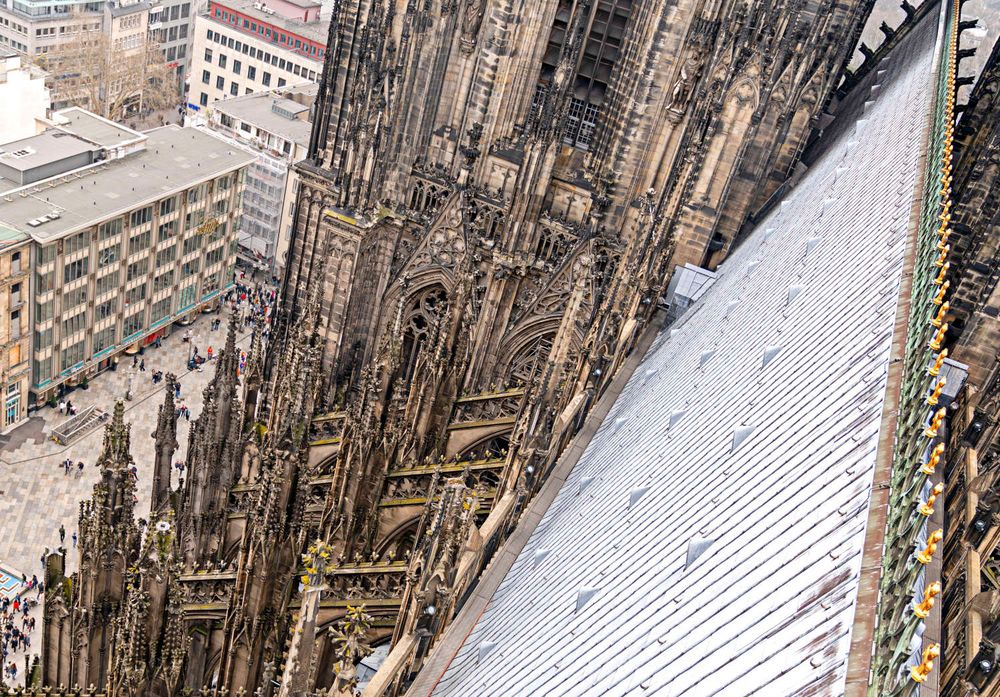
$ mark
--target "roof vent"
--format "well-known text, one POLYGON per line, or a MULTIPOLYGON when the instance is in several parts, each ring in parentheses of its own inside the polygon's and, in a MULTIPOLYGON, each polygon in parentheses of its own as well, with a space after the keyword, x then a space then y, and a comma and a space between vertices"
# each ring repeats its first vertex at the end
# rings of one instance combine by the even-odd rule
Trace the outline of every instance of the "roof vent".
POLYGON ((534 566, 539 565, 550 553, 549 549, 540 548, 534 552, 534 566))
MULTIPOLYGON (((811 253, 821 241, 821 237, 812 237, 807 240, 806 245, 806 254, 811 253)), ((824 204, 825 208, 829 208, 828 204, 832 202, 827 200, 824 204)))
POLYGON ((781 346, 774 345, 776 346, 768 346, 764 351, 762 367, 766 367, 781 351, 781 346))
POLYGON ((765 240, 770 239, 773 234, 778 230, 774 227, 770 227, 765 229, 764 236, 765 240))
POLYGON ((794 285, 789 288, 787 294, 787 300, 786 305, 790 305, 803 290, 805 288, 801 285, 794 285))
POLYGON ((746 265, 746 274, 749 275, 759 266, 761 260, 754 260, 746 265))
POLYGON ((699 360, 699 367, 704 367, 711 359, 715 355, 715 350, 706 350, 701 353, 699 360))
POLYGON ((482 662, 484 660, 493 652, 496 647, 495 642, 483 641, 478 645, 478 662, 482 662))
POLYGON ((669 419, 669 426, 672 427, 682 419, 686 413, 686 410, 676 409, 671 412, 669 419))
POLYGON ((590 600, 598 593, 599 588, 583 586, 579 588, 576 601, 576 613, 583 609, 590 600))
POLYGON ((583 493, 586 488, 593 482, 594 478, 593 476, 582 477, 579 483, 579 493, 583 493))
POLYGON ((644 494, 648 492, 651 487, 649 486, 642 487, 638 487, 634 489, 630 492, 629 503, 629 507, 630 509, 641 499, 644 494))
POLYGON ((691 566, 714 542, 713 539, 697 537, 697 536, 690 539, 688 543, 685 565, 685 570, 691 566))
POLYGON ((727 303, 726 313, 727 317, 729 313, 739 305, 739 300, 732 300, 727 303))
POLYGON ((738 427, 734 432, 732 444, 731 448, 731 452, 735 452, 755 430, 755 427, 750 426, 738 427))

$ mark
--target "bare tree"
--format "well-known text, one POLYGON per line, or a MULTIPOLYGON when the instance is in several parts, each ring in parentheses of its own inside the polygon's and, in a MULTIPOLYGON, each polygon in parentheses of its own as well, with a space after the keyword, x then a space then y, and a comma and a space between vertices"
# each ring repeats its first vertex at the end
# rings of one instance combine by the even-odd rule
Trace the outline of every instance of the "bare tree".
POLYGON ((177 83, 157 43, 148 37, 139 47, 114 46, 106 33, 101 31, 78 31, 72 39, 47 53, 38 55, 36 62, 53 76, 54 101, 67 102, 80 106, 111 120, 120 121, 126 117, 144 111, 153 111, 175 105, 179 98, 177 83))

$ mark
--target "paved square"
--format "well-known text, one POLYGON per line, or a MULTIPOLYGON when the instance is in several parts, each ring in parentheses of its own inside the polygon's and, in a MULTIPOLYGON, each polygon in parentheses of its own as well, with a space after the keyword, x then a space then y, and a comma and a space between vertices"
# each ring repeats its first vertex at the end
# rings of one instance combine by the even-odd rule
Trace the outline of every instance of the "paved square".
MULTIPOLYGON (((68 574, 77 570, 78 562, 73 537, 77 530, 80 501, 90 497, 98 476, 95 463, 103 441, 103 425, 66 447, 50 439, 51 430, 69 419, 56 408, 43 407, 23 424, 0 440, 0 568, 41 577, 41 557, 44 550, 60 547, 59 527, 65 526, 68 574), (76 467, 67 475, 61 464, 67 459, 85 464, 82 474, 76 467)), ((225 343, 229 314, 228 309, 222 312, 222 328, 212 332, 211 323, 219 314, 200 315, 188 328, 178 326, 159 348, 147 348, 143 356, 145 371, 132 367, 132 359, 122 356, 118 369, 95 376, 87 390, 78 389, 66 396, 79 411, 93 404, 110 414, 116 399, 124 399, 131 378, 133 399, 126 402, 125 420, 132 425, 132 454, 139 473, 136 516, 147 516, 151 499, 150 483, 154 443, 152 435, 163 399, 165 382, 154 385, 151 377, 155 370, 174 373, 181 384, 181 397, 175 404, 189 407, 192 420, 201 413, 203 390, 214 373, 216 361, 209 362, 202 371, 189 371, 186 367, 190 346, 181 340, 187 328, 192 332, 192 342, 204 357, 210 345, 216 356, 225 343)), ((41 603, 29 611, 36 622, 29 649, 11 652, 6 661, 15 661, 19 667, 17 683, 21 685, 41 641, 41 603)), ((39 591, 26 589, 17 579, 0 571, 0 596, 11 590, 26 599, 41 600, 39 591)), ((178 449, 174 455, 175 462, 185 458, 190 422, 182 417, 178 424, 178 449)), ((250 331, 239 331, 237 348, 248 350, 250 331)), ((172 470, 173 486, 177 486, 176 470, 172 470)))
MULTIPOLYGON (((51 429, 69 419, 54 408, 43 407, 27 422, 11 433, 0 451, 0 563, 31 574, 40 574, 42 553, 46 547, 53 549, 59 546, 59 526, 64 524, 66 532, 65 547, 72 549, 72 535, 76 531, 80 501, 89 497, 98 478, 95 462, 103 440, 103 427, 98 427, 67 447, 49 439, 51 429), (85 464, 82 474, 74 467, 68 476, 61 465, 67 459, 85 464)), ((202 391, 214 373, 215 361, 207 363, 203 371, 187 371, 189 345, 181 340, 185 328, 175 327, 172 335, 164 340, 160 348, 148 348, 140 358, 146 364, 144 373, 132 368, 132 360, 123 356, 116 371, 108 371, 92 379, 88 390, 78 389, 66 396, 79 411, 94 404, 110 414, 116 399, 123 399, 131 376, 134 400, 126 402, 125 418, 132 426, 132 452, 139 474, 137 516, 146 516, 150 503, 150 482, 154 442, 151 436, 155 428, 158 409, 162 403, 164 383, 152 384, 153 371, 173 372, 183 387, 177 405, 184 404, 191 410, 191 419, 197 418, 202 406, 202 391)), ((222 328, 211 332, 211 322, 218 314, 202 315, 189 327, 201 355, 211 346, 216 354, 224 345, 229 312, 224 310, 222 328)), ((190 423, 182 417, 178 425, 178 449, 174 461, 185 458, 190 423)), ((237 345, 244 351, 248 348, 250 331, 240 332, 237 345)), ((76 555, 71 552, 68 556, 68 572, 76 571, 76 555)))

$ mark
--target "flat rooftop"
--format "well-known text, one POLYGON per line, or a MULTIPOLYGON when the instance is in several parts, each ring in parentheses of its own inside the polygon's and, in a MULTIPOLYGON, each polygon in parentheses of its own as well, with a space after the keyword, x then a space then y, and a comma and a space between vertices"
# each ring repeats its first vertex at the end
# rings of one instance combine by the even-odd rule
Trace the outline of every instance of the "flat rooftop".
POLYGON ((25 172, 56 161, 99 150, 99 147, 71 134, 54 130, 48 130, 40 134, 5 144, 0 145, 0 163, 16 171, 25 172))
MULTIPOLYGON (((309 107, 275 92, 262 92, 214 102, 212 108, 230 117, 253 125, 265 131, 304 146, 308 146, 311 130, 311 122, 302 118, 289 118, 273 111, 275 104, 284 111, 291 113, 299 113, 303 110, 308 111, 309 107)), ((318 90, 318 85, 309 85, 313 98, 318 90)))
POLYGON ((44 243, 88 227, 237 168, 253 163, 254 156, 200 130, 171 125, 149 131, 145 149, 132 155, 83 168, 9 192, 0 201, 0 227, 28 234, 38 242, 44 243), (60 216, 37 227, 28 226, 28 222, 53 213, 60 216))
POLYGON ((115 147, 130 142, 145 138, 144 134, 126 127, 77 107, 72 107, 56 112, 55 117, 56 125, 60 128, 71 132, 86 140, 106 148, 115 147))
MULTIPOLYGON (((277 13, 266 13, 254 7, 254 3, 241 0, 220 0, 219 4, 232 9, 267 25, 275 26, 285 31, 316 42, 325 46, 328 37, 329 21, 329 16, 323 16, 319 21, 305 22, 287 18, 277 13)), ((269 41, 262 35, 249 31, 230 23, 222 21, 209 14, 208 18, 217 24, 235 29, 244 34, 258 37, 262 44, 294 51, 285 44, 276 43, 269 41)), ((299 54, 311 61, 322 63, 322 59, 317 56, 299 54)))

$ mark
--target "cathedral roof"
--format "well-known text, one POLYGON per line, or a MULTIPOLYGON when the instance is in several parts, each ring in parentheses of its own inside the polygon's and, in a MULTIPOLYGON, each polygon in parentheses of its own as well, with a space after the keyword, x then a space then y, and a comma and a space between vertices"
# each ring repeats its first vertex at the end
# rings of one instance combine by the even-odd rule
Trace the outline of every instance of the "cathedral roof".
POLYGON ((446 671, 431 676, 434 695, 692 695, 843 694, 871 492, 878 450, 904 263, 921 183, 922 161, 935 84, 936 21, 925 21, 855 90, 809 172, 719 269, 716 281, 676 324, 657 338, 540 521, 446 671))

